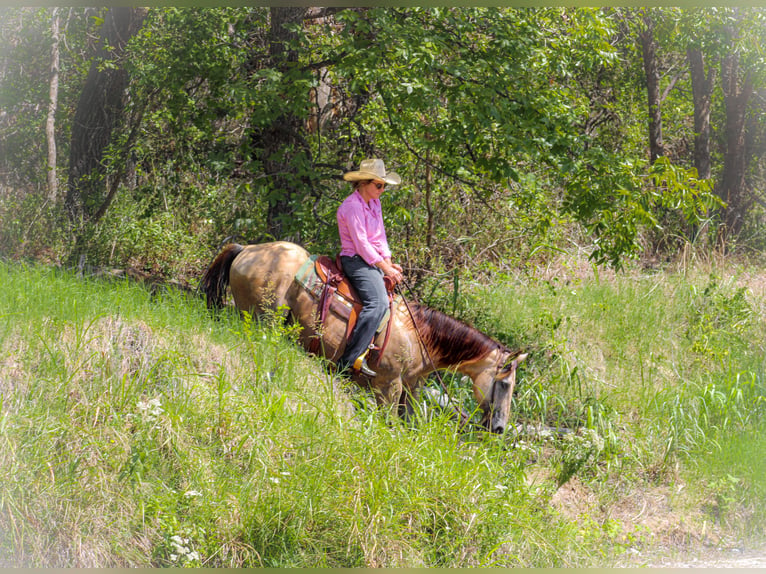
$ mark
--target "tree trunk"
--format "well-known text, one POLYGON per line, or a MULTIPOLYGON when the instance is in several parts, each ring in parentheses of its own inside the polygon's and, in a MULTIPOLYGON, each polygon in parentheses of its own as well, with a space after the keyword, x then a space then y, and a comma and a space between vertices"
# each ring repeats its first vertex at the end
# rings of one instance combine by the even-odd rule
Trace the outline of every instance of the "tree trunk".
POLYGON ((647 15, 643 17, 645 29, 638 33, 638 39, 642 49, 643 63, 647 86, 649 124, 649 136, 650 162, 653 163, 664 154, 662 131, 661 99, 660 94, 660 77, 657 63, 656 50, 657 46, 654 37, 654 23, 651 16, 647 15))
POLYGON ((51 31, 52 37, 51 60, 51 70, 49 86, 49 103, 46 124, 46 131, 48 167, 47 179, 48 183, 48 199, 52 202, 56 202, 58 195, 57 170, 57 151, 55 135, 55 118, 58 102, 59 67, 60 57, 59 53, 60 17, 57 8, 53 8, 52 13, 51 31))
POLYGON ((753 159, 748 167, 747 190, 750 200, 766 208, 766 188, 765 184, 766 180, 764 176, 766 164, 766 128, 761 120, 766 114, 766 88, 754 89, 749 109, 745 131, 745 152, 747 157, 753 159))
POLYGON ((710 121, 712 94, 716 76, 714 67, 710 66, 706 75, 705 70, 704 57, 700 49, 688 48, 687 55, 690 68, 694 114, 694 163, 700 179, 709 179, 711 175, 710 134, 711 130, 710 121))
MULTIPOLYGON (((267 214, 267 232, 275 239, 287 238, 285 222, 291 215, 297 203, 302 200, 305 190, 310 187, 310 183, 297 176, 295 162, 302 155, 308 155, 308 146, 300 134, 304 123, 292 110, 290 104, 286 104, 284 113, 276 117, 272 123, 260 133, 262 161, 265 174, 269 177, 271 191, 267 214), (305 185, 306 189, 301 189, 305 185)), ((270 12, 269 53, 270 66, 284 76, 290 74, 298 59, 298 53, 294 47, 289 45, 298 39, 298 35, 292 28, 295 24, 302 24, 307 8, 299 7, 271 7, 270 12)), ((308 104, 309 96, 308 92, 305 96, 308 104)))
POLYGON ((753 90, 752 81, 749 73, 745 73, 743 79, 739 63, 739 56, 735 51, 724 57, 721 62, 721 76, 726 117, 724 162, 722 176, 717 189, 718 195, 726 204, 723 213, 722 221, 725 227, 724 232, 726 236, 736 236, 741 230, 744 223, 744 217, 749 207, 745 178, 748 161, 745 146, 745 133, 747 106, 753 90))
POLYGON ((66 205, 72 225, 78 230, 96 214, 101 212, 107 195, 106 186, 106 166, 104 162, 104 154, 112 139, 112 132, 121 120, 126 100, 125 94, 128 83, 128 74, 121 62, 128 41, 141 27, 147 10, 139 8, 115 7, 108 11, 101 29, 102 36, 98 52, 92 63, 77 106, 72 126, 69 175, 66 205))

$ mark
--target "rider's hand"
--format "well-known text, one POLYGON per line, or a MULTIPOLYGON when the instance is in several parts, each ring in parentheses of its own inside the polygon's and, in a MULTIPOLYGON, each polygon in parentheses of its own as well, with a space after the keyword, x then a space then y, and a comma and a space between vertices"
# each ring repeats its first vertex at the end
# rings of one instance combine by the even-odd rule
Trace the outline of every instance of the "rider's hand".
POLYGON ((396 285, 400 284, 403 281, 404 277, 402 272, 403 270, 401 266, 397 264, 392 264, 387 261, 381 265, 381 269, 383 270, 384 274, 392 279, 396 285))

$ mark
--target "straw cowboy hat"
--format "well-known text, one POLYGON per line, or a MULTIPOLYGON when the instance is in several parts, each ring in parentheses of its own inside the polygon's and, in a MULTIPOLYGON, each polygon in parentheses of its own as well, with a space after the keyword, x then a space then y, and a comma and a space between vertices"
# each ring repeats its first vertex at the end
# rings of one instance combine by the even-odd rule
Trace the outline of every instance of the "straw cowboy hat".
POLYGON ((401 183, 401 179, 399 175, 394 172, 386 173, 385 165, 382 159, 366 159, 361 162, 359 171, 352 171, 348 172, 343 175, 344 180, 352 182, 356 181, 373 180, 382 181, 390 185, 397 185, 401 183))

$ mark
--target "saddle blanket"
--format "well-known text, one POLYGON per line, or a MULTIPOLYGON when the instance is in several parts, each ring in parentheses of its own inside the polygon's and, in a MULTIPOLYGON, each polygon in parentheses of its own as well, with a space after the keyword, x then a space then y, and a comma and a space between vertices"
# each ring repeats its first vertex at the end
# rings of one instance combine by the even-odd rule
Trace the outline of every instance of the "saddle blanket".
MULTIPOLYGON (((314 299, 318 301, 322 294, 325 284, 316 272, 316 262, 320 255, 311 255, 308 260, 304 263, 295 275, 295 281, 305 289, 314 299)), ((337 290, 333 295, 330 304, 330 310, 347 322, 350 318, 354 305, 361 305, 358 299, 351 300, 337 290)), ((386 313, 382 319, 377 329, 376 333, 380 333, 385 327, 390 316, 390 310, 387 309, 386 313)), ((397 304, 401 296, 396 294, 394 303, 397 304)))

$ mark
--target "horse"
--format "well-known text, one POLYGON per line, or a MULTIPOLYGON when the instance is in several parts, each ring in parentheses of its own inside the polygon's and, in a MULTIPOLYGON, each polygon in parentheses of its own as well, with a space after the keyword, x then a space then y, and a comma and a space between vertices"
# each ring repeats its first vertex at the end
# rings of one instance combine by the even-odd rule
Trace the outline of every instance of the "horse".
MULTIPOLYGON (((421 304, 396 297, 388 320, 392 322, 387 343, 375 366, 376 376, 372 378, 359 374, 354 375, 355 383, 372 390, 379 408, 387 406, 401 415, 411 415, 414 411, 414 401, 427 376, 434 371, 453 370, 469 377, 472 382, 473 392, 482 414, 480 424, 488 431, 499 434, 504 433, 508 420, 518 365, 526 358, 527 354, 512 350, 473 327, 444 313, 421 304)), ((335 313, 327 313, 323 324, 319 325, 317 319, 318 298, 296 280, 296 275, 311 256, 303 247, 285 240, 245 246, 232 242, 223 248, 204 273, 200 285, 210 308, 223 307, 227 286, 231 292, 236 308, 258 316, 267 312, 281 314, 285 320, 297 322, 301 327, 298 340, 304 348, 332 360, 341 355, 345 346, 346 320, 335 313)), ((376 340, 379 344, 384 335, 381 331, 376 340)))

